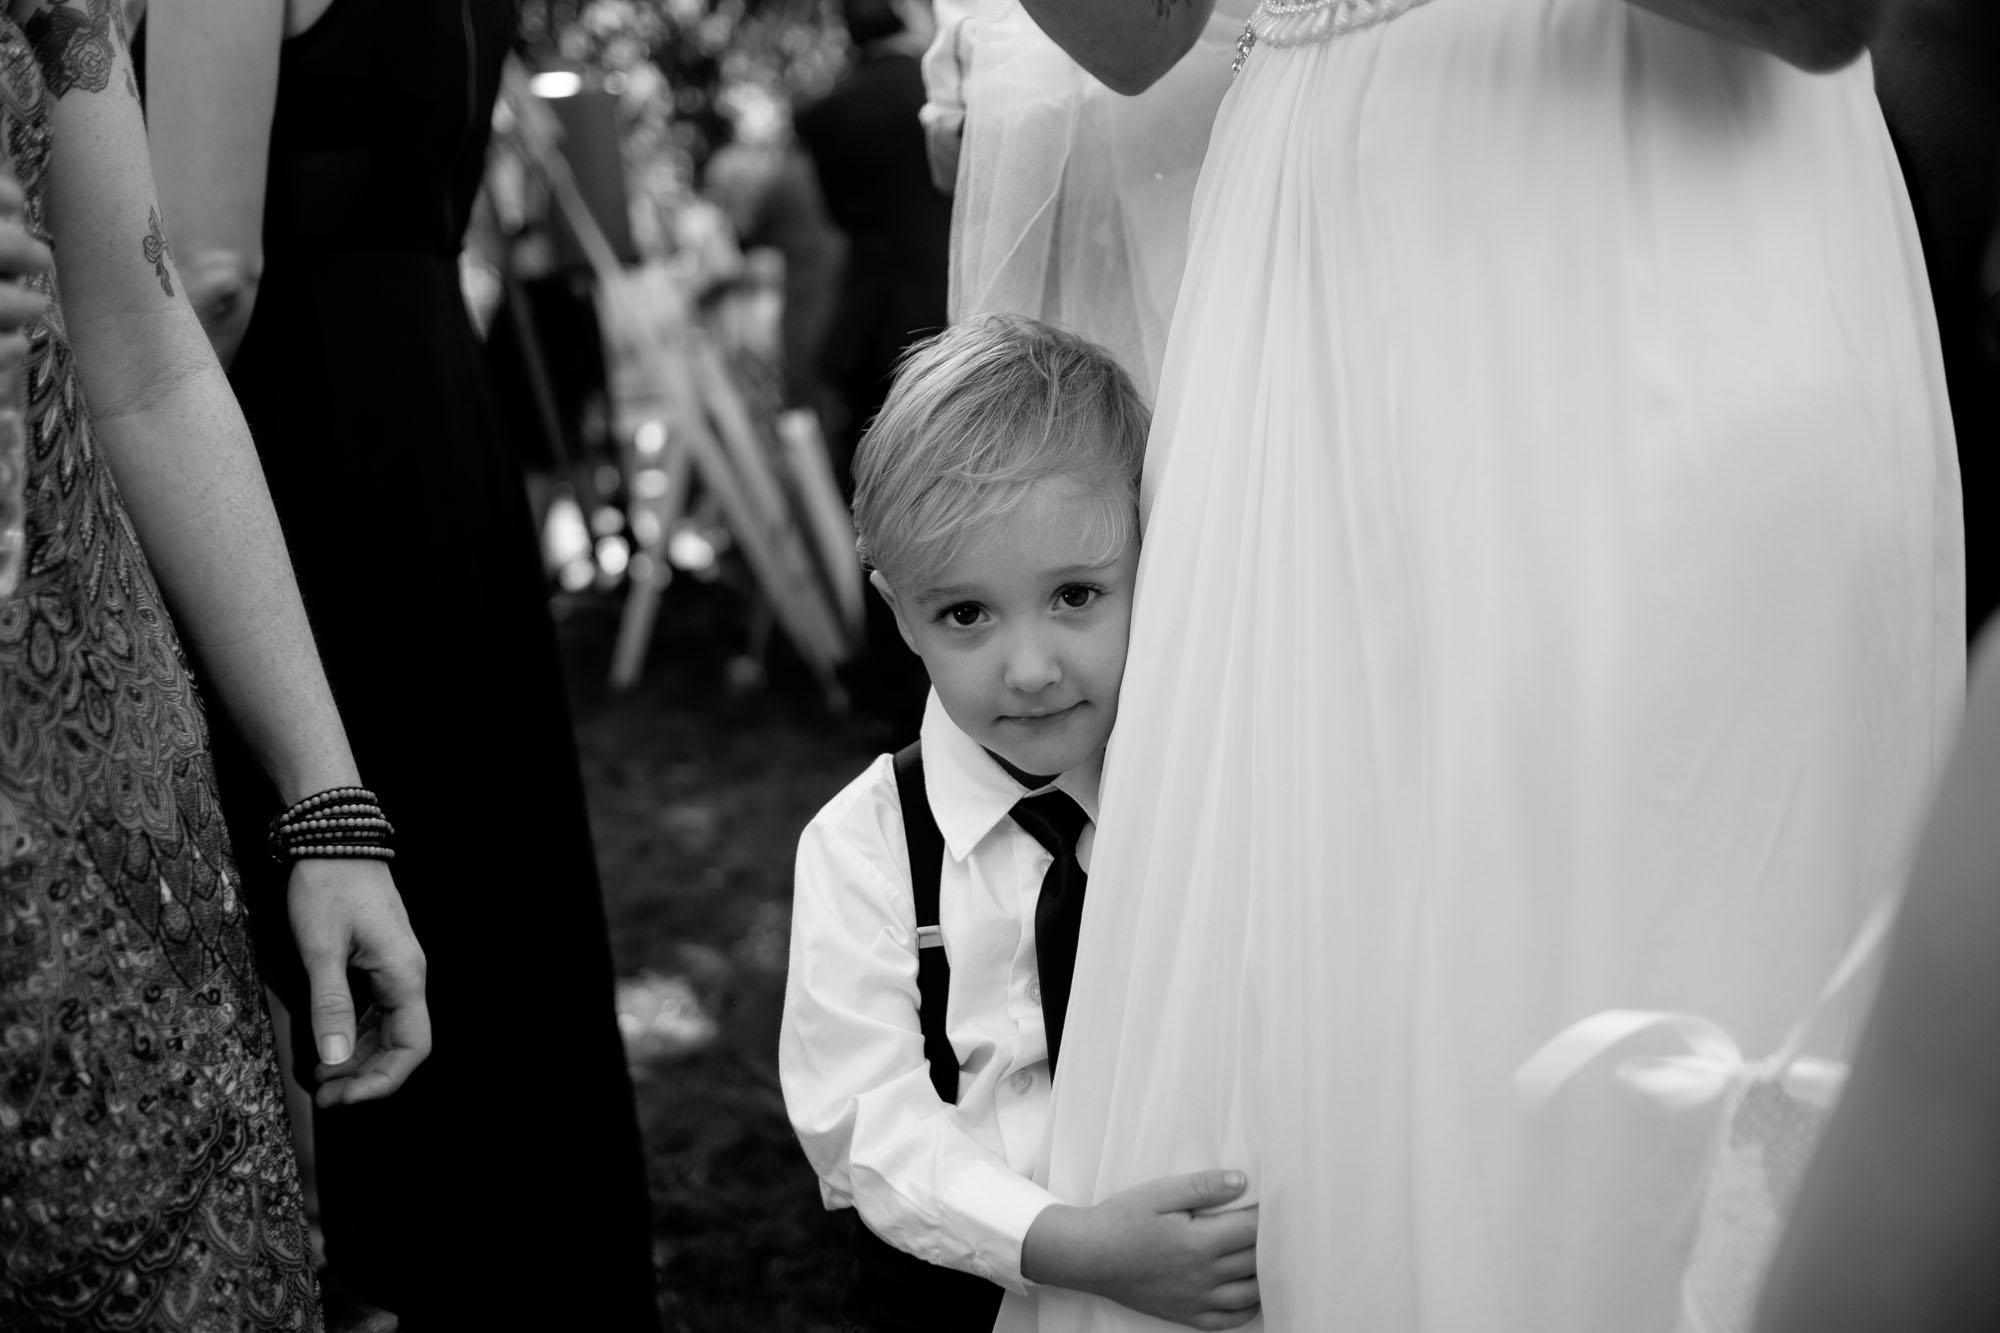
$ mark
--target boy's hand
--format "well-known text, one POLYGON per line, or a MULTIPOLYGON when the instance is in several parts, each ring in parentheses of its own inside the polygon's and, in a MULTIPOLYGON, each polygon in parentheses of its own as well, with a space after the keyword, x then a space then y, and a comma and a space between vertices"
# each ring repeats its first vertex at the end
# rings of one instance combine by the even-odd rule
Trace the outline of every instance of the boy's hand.
POLYGON ((1211 1215, 1202 1212, 1240 1197, 1248 1185, 1241 1173, 1210 1170, 1145 1182, 1086 1209, 1058 1204, 1045 1209, 1031 1226, 1023 1243, 1022 1272, 1032 1281, 1100 1295, 1143 1313, 1205 1331, 1238 1328, 1255 1317, 1260 1299, 1254 1270, 1258 1210, 1254 1206, 1211 1215))

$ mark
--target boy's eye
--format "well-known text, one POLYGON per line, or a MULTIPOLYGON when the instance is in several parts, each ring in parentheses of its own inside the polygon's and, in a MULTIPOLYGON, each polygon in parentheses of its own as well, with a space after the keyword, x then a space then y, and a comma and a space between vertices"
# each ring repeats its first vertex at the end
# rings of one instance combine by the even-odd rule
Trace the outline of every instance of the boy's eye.
POLYGON ((958 627, 970 627, 978 623, 982 611, 976 604, 960 603, 946 608, 942 613, 941 618, 958 627))
POLYGON ((1081 609, 1090 604, 1098 594, 1098 590, 1088 585, 1074 584, 1065 586, 1058 591, 1057 596, 1061 604, 1071 609, 1081 609))

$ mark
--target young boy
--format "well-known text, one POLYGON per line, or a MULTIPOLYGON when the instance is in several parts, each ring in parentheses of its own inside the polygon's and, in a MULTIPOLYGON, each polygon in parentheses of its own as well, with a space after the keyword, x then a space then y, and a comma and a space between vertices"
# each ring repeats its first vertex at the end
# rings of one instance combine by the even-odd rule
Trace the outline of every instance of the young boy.
POLYGON ((1074 959, 1103 751, 1116 714, 1138 558, 1138 482, 1149 416, 1129 379, 1104 352, 1077 337, 1024 318, 986 315, 953 328, 908 356, 855 459, 857 545, 933 686, 917 747, 878 760, 824 808, 801 835, 780 1060, 787 1109, 830 1208, 856 1208, 855 1273, 847 1294, 847 1333, 988 1333, 1005 1289, 1068 1286, 1198 1328, 1236 1328, 1256 1315, 1255 1209, 1209 1212, 1243 1194, 1241 1173, 1210 1171, 1152 1181, 1090 1207, 1068 1207, 1042 1187, 1045 1121, 1074 959))

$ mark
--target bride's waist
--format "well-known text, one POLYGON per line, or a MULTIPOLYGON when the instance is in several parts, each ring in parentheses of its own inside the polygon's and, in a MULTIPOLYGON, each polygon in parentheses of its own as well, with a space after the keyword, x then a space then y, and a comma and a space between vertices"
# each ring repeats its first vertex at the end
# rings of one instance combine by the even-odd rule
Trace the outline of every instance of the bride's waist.
POLYGON ((1253 12, 1248 27, 1259 43, 1278 47, 1304 45, 1325 41, 1356 30, 1384 23, 1427 1, 1423 0, 1261 0, 1253 12))

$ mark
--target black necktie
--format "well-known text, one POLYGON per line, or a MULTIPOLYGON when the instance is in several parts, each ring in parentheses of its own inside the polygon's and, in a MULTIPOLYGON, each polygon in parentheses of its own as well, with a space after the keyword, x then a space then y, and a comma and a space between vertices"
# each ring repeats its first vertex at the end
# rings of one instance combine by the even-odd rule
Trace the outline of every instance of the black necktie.
POLYGON ((1014 821, 1054 857, 1042 883, 1035 913, 1037 960, 1050 1067, 1053 1076, 1072 980, 1087 878, 1076 856, 1077 841, 1089 818, 1078 804, 1064 792, 1050 791, 1018 801, 1011 811, 1014 821))

